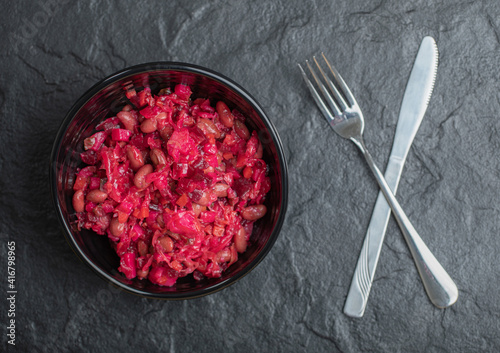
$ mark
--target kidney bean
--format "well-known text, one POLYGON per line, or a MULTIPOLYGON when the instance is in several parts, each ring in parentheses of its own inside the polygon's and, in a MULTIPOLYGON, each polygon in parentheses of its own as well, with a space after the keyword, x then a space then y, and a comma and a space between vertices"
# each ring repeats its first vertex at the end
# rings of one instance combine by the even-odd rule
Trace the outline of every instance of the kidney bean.
POLYGON ((142 257, 146 256, 148 254, 149 248, 147 244, 143 240, 139 240, 137 243, 137 247, 139 255, 142 257))
POLYGON ((167 114, 165 112, 161 112, 157 114, 155 118, 158 121, 163 120, 167 118, 167 114))
POLYGON ((171 238, 167 236, 165 236, 159 239, 160 246, 161 245, 165 252, 169 252, 173 250, 174 244, 171 238))
POLYGON ((239 120, 235 120, 234 123, 234 128, 235 132, 239 135, 239 137, 245 140, 248 140, 250 137, 250 133, 248 129, 244 123, 239 120))
POLYGON ((204 118, 200 118, 197 124, 197 126, 206 134, 204 135, 213 134, 215 138, 220 138, 221 134, 219 129, 217 127, 212 120, 204 118))
POLYGON ((119 218, 113 218, 110 223, 110 224, 109 228, 112 235, 116 237, 120 237, 123 233, 125 229, 125 223, 120 223, 118 219, 119 218))
POLYGON ((204 173, 213 173, 215 170, 216 169, 211 166, 207 167, 205 170, 204 168, 204 173))
POLYGON ((249 166, 248 166, 243 169, 243 174, 244 178, 248 179, 252 176, 253 172, 252 168, 249 166))
POLYGON ((83 190, 80 189, 75 192, 72 199, 73 208, 74 208, 76 212, 83 212, 85 207, 84 194, 83 190))
POLYGON ((245 220, 254 221, 261 218, 266 214, 267 210, 266 206, 264 205, 253 205, 245 208, 241 211, 241 215, 245 220))
POLYGON ((137 269, 137 278, 142 279, 146 278, 147 277, 149 273, 149 269, 144 270, 140 269, 137 269))
POLYGON ((148 186, 150 184, 145 182, 145 176, 153 172, 153 168, 151 164, 145 164, 137 171, 134 177, 134 184, 137 188, 142 189, 148 186))
POLYGON ((220 251, 219 251, 216 256, 217 262, 228 262, 230 261, 232 256, 231 254, 231 250, 228 248, 225 249, 220 251))
POLYGON ((172 93, 170 88, 168 86, 167 88, 163 88, 158 92, 158 96, 171 94, 172 93))
POLYGON ((192 203, 193 211, 197 217, 199 216, 201 212, 206 211, 206 206, 203 206, 197 203, 193 202, 192 203))
POLYGON ((91 190, 87 195, 86 199, 97 204, 105 201, 108 195, 107 193, 102 191, 98 189, 93 189, 95 190, 91 190))
POLYGON ((177 271, 181 271, 183 270, 183 266, 182 265, 179 261, 175 260, 174 260, 170 263, 170 267, 175 270, 177 271))
POLYGON ((196 199, 196 203, 202 206, 208 206, 210 203, 210 196, 209 192, 205 191, 201 194, 201 195, 197 201, 196 199))
POLYGON ((129 111, 122 111, 117 114, 118 118, 125 128, 126 129, 133 132, 135 127, 138 123, 137 119, 134 115, 134 114, 129 111))
POLYGON ((225 172, 226 170, 226 165, 225 163, 221 163, 219 160, 219 164, 217 168, 215 169, 218 171, 225 172))
POLYGON ((163 228, 165 227, 165 224, 163 219, 163 215, 161 214, 159 214, 156 219, 157 222, 160 227, 163 228))
POLYGON ((241 253, 245 252, 247 246, 246 233, 245 229, 242 226, 235 234, 233 239, 235 247, 237 251, 237 252, 241 253))
POLYGON ((128 145, 126 151, 127 157, 130 162, 130 166, 133 170, 137 170, 143 166, 144 164, 144 159, 142 154, 138 148, 134 146, 130 145, 128 145))
POLYGON ((230 186, 224 183, 217 183, 213 186, 213 190, 214 194, 218 197, 227 197, 227 190, 229 187, 230 186))
POLYGON ((149 154, 152 162, 155 166, 160 165, 165 165, 167 164, 167 160, 165 154, 161 149, 155 148, 151 150, 149 154))
POLYGON ((102 205, 98 205, 91 211, 98 217, 104 217, 106 216, 106 212, 103 210, 102 205))
POLYGON ((259 159, 261 159, 263 156, 263 147, 261 143, 259 141, 259 144, 256 152, 254 156, 254 158, 259 159))
POLYGON ((169 231, 165 232, 173 239, 177 241, 179 241, 181 238, 180 234, 169 231))
POLYGON ((216 110, 219 115, 220 120, 221 122, 224 126, 229 128, 233 127, 234 123, 234 118, 231 112, 225 103, 221 101, 218 101, 216 105, 216 110))
POLYGON ((168 141, 170 138, 173 132, 173 128, 171 125, 167 124, 168 125, 165 125, 163 129, 160 131, 160 135, 163 140, 168 141))
POLYGON ((157 120, 153 118, 149 119, 146 119, 141 123, 140 128, 143 133, 151 133, 157 130, 157 120))

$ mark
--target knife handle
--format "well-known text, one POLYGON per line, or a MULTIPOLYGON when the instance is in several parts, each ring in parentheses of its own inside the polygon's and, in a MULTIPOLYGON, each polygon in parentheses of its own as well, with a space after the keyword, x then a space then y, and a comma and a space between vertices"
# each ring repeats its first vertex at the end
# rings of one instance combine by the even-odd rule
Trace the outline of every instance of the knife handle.
POLYGON ((356 138, 358 139, 351 138, 361 150, 381 189, 403 234, 412 255, 425 289, 429 298, 434 305, 440 308, 445 308, 455 303, 458 297, 458 290, 454 282, 430 251, 420 237, 414 228, 396 199, 382 174, 375 164, 370 154, 367 150, 361 137, 356 138))
MULTIPOLYGON (((344 313, 349 316, 358 318, 363 316, 367 303, 379 257, 384 240, 388 223, 390 218, 391 210, 382 192, 379 192, 365 238, 362 247, 354 273, 351 284, 344 307, 344 313)), ((403 159, 390 157, 386 170, 385 177, 387 183, 395 195, 398 186, 404 163, 403 159)))

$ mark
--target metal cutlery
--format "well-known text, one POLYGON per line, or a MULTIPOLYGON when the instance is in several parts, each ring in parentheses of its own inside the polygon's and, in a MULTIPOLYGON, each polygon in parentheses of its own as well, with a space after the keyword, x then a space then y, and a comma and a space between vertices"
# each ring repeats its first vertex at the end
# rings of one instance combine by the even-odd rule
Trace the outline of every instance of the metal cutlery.
POLYGON ((394 214, 410 250, 427 293, 432 303, 436 306, 442 308, 452 305, 458 298, 458 290, 455 284, 424 243, 414 228, 393 194, 383 175, 375 164, 363 141, 364 120, 362 112, 353 95, 335 68, 331 65, 323 54, 323 58, 331 74, 328 76, 314 57, 313 59, 325 83, 321 82, 312 66, 306 62, 308 68, 322 95, 320 95, 300 65, 299 66, 304 79, 316 103, 334 131, 342 137, 351 140, 359 149, 365 158, 394 214))
MULTIPOLYGON (((438 65, 438 52, 436 44, 432 37, 424 37, 419 49, 408 81, 402 102, 392 149, 384 177, 395 195, 406 159, 409 150, 426 110, 432 93, 438 65)), ((370 222, 355 270, 344 308, 344 313, 349 316, 356 317, 362 317, 365 310, 389 220, 391 209, 381 191, 377 198, 370 222)))

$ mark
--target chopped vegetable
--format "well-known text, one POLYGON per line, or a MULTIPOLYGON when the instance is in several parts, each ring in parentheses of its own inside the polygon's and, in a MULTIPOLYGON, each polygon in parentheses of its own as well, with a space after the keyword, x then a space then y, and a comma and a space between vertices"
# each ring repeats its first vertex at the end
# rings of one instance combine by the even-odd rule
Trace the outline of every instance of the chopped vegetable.
POLYGON ((78 227, 92 230, 109 238, 120 259, 119 271, 128 279, 140 278, 162 286, 173 286, 178 278, 192 274, 197 281, 207 277, 217 277, 238 259, 238 254, 246 250, 255 221, 263 217, 267 211, 263 201, 271 186, 266 162, 262 158, 262 146, 255 131, 251 132, 245 124, 243 115, 236 110, 230 111, 226 104, 219 100, 214 108, 208 99, 202 98, 191 100, 191 90, 189 86, 179 84, 172 89, 164 89, 156 96, 147 88, 139 92, 129 87, 126 95, 133 106, 127 105, 117 115, 107 119, 97 126, 97 131, 83 141, 85 152, 80 154, 82 162, 87 165, 75 174, 73 205, 78 221, 78 227))

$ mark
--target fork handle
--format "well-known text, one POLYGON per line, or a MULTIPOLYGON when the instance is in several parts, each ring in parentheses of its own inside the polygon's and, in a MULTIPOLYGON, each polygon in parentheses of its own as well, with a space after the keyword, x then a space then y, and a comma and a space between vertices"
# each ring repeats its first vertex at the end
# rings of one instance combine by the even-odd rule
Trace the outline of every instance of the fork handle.
POLYGON ((437 307, 441 308, 445 308, 455 303, 458 297, 458 290, 456 285, 431 252, 422 240, 394 196, 383 175, 375 164, 371 155, 367 150, 361 137, 351 139, 358 147, 361 151, 374 175, 379 185, 382 192, 391 208, 397 222, 403 234, 409 248, 430 301, 437 307))

